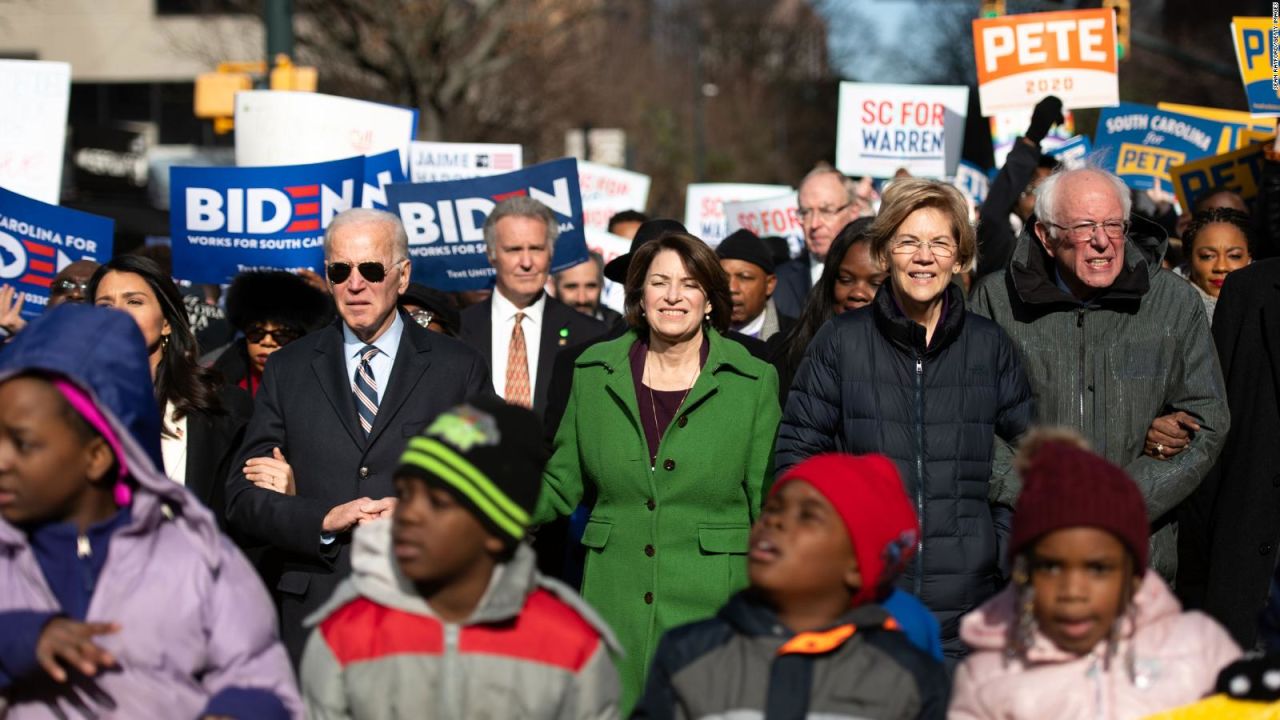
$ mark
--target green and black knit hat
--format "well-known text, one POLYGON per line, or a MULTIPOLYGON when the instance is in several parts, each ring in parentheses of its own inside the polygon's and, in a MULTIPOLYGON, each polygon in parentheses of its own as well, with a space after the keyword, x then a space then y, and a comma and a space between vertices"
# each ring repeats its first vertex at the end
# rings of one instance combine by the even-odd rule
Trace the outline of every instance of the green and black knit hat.
POLYGON ((423 432, 409 441, 395 475, 416 477, 450 492, 496 536, 513 544, 523 539, 538 498, 542 475, 547 459, 541 424, 532 411, 507 404, 495 397, 479 397, 446 411, 434 419, 423 432))

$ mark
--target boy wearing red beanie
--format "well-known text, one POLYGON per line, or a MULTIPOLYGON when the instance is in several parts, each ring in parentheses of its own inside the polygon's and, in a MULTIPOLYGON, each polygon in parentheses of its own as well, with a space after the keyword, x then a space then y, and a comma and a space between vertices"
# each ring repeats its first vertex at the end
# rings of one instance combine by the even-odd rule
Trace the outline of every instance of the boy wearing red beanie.
POLYGON ((731 599, 715 618, 670 630, 660 643, 635 718, 710 717, 742 712, 770 717, 801 718, 812 715, 875 718, 944 718, 949 681, 941 663, 907 639, 890 613, 874 602, 891 592, 892 583, 917 549, 919 526, 892 461, 880 455, 823 454, 795 466, 774 485, 750 537, 749 588, 731 599))

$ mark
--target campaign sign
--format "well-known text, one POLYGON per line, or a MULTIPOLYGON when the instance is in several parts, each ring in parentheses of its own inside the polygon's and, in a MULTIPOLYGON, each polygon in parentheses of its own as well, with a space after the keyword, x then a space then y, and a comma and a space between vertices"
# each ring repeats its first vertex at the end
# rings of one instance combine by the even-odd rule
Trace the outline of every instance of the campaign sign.
POLYGON ((104 262, 112 257, 114 220, 49 204, 0 188, 0 283, 13 286, 26 297, 21 315, 29 321, 40 314, 48 302, 50 286, 55 275, 72 262, 83 259, 104 262))
POLYGON ((403 158, 408 158, 410 144, 417 127, 417 110, 356 99, 309 92, 254 90, 237 92, 235 100, 235 140, 236 162, 238 166, 281 166, 332 161, 359 155, 374 155, 391 150, 400 150, 403 158))
POLYGON ((522 146, 518 144, 498 144, 431 142, 414 141, 410 145, 409 170, 410 180, 415 183, 447 181, 505 174, 522 168, 522 146))
POLYGON ((417 282, 445 291, 482 289, 491 287, 495 273, 488 260, 483 232, 485 220, 498 202, 510 197, 526 195, 546 205, 559 221, 560 234, 555 244, 552 272, 557 272, 582 262, 588 258, 582 223, 582 201, 576 163, 573 158, 563 158, 502 175, 444 182, 393 184, 387 188, 387 198, 391 211, 400 216, 408 234, 414 277, 417 282))
POLYGON ((1088 156, 1092 151, 1092 146, 1087 136, 1076 136, 1048 153, 1067 169, 1077 169, 1086 165, 1088 156))
POLYGON ((1280 40, 1272 34, 1276 32, 1272 17, 1233 17, 1231 28, 1237 59, 1250 111, 1254 116, 1280 117, 1280 79, 1276 73, 1276 45, 1280 40))
POLYGON ((798 201, 797 194, 793 192, 785 195, 771 197, 758 200, 736 201, 723 203, 723 211, 726 219, 728 234, 740 229, 745 229, 760 237, 779 236, 787 240, 792 257, 798 256, 804 246, 804 228, 798 214, 798 201))
POLYGON ((402 169, 402 162, 399 150, 393 150, 364 158, 364 185, 361 195, 362 207, 387 210, 386 187, 394 183, 402 183, 408 181, 402 169))
POLYGON ((1094 143, 1098 149, 1107 148, 1104 166, 1125 180, 1130 187, 1139 190, 1167 188, 1171 181, 1169 171, 1171 167, 1214 155, 1214 150, 1224 130, 1223 123, 1160 110, 1150 106, 1123 102, 1119 107, 1103 109, 1099 117, 1094 143))
POLYGON ((724 203, 777 197, 794 191, 791 187, 783 185, 742 184, 726 183, 695 183, 687 185, 685 216, 685 225, 688 231, 714 248, 730 233, 724 208, 724 203))
POLYGON ((0 184, 12 191, 51 204, 59 203, 64 156, 72 68, 68 63, 18 60, 0 60, 0 97, 5 98, 5 111, 0 113, 0 184))
POLYGON ((1216 153, 1221 154, 1245 147, 1255 142, 1276 137, 1276 120, 1272 118, 1254 118, 1250 113, 1243 111, 1161 102, 1156 107, 1161 110, 1217 121, 1224 124, 1227 128, 1217 144, 1216 153))
POLYGON ((967 161, 961 161, 957 169, 956 175, 952 180, 952 185, 959 189, 963 195, 976 205, 980 205, 985 201, 989 188, 989 181, 986 172, 974 164, 967 161))
POLYGON ((364 178, 364 157, 355 158, 307 165, 272 167, 173 167, 170 171, 170 219, 174 277, 196 283, 225 284, 241 271, 262 269, 323 270, 323 232, 337 213, 360 205, 364 178))
POLYGON ((646 208, 651 181, 650 176, 597 163, 579 160, 578 166, 584 212, 584 227, 607 230, 609 219, 617 213, 628 210, 643 212, 646 208))
POLYGON ((964 86, 895 85, 842 82, 840 86, 836 163, 839 169, 850 175, 890 178, 901 168, 918 177, 940 178, 953 175, 961 155, 969 89, 964 86))
MULTIPOLYGON (((989 119, 991 127, 994 158, 996 168, 1003 167, 1015 143, 1022 137, 1029 127, 1034 111, 1030 107, 998 113, 989 119)), ((1066 142, 1075 135, 1074 116, 1070 110, 1063 110, 1064 122, 1052 127, 1039 145, 1042 152, 1051 152, 1066 142)))
POLYGON ((1247 147, 1227 153, 1172 167, 1171 172, 1175 194, 1184 212, 1191 212, 1199 200, 1208 192, 1223 189, 1233 190, 1246 200, 1256 197, 1261 183, 1264 160, 1263 150, 1265 143, 1258 143, 1247 147))
POLYGON ((1110 9, 1078 10, 1012 15, 974 20, 972 24, 981 111, 987 117, 1006 110, 1032 107, 1047 95, 1058 96, 1067 109, 1113 106, 1119 103, 1117 43, 1114 11, 1110 9))

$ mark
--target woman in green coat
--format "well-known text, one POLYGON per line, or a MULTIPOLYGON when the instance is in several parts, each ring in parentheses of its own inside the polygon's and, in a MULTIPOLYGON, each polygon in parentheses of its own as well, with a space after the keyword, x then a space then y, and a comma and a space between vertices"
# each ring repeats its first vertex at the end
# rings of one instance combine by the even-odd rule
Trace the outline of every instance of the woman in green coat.
POLYGON ((711 616, 737 591, 745 587, 749 530, 773 475, 773 446, 780 417, 775 370, 720 334, 728 326, 731 310, 728 282, 713 251, 694 236, 676 232, 645 244, 632 257, 625 282, 627 319, 632 329, 621 338, 592 346, 576 361, 570 400, 556 437, 534 520, 539 524, 572 512, 586 494, 596 498, 581 541, 587 550, 582 593, 616 632, 626 654, 618 663, 622 684, 622 713, 627 714, 643 689, 644 676, 663 631, 711 616))

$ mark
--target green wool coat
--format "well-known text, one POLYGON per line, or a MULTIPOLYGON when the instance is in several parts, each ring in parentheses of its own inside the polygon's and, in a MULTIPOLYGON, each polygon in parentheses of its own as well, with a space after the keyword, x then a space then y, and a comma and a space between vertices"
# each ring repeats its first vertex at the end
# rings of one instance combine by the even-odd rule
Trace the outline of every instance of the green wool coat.
POLYGON ((749 531, 773 476, 773 448, 780 415, 775 368, 751 356, 745 348, 711 330, 708 357, 701 373, 659 444, 656 468, 650 468, 628 352, 638 337, 634 330, 617 339, 592 346, 576 361, 570 400, 555 439, 555 449, 545 472, 534 522, 539 524, 573 512, 590 486, 597 496, 581 542, 588 548, 581 593, 615 631, 625 654, 618 664, 623 690, 621 705, 624 717, 641 694, 645 674, 663 631, 711 616, 747 583, 746 564, 749 531))

